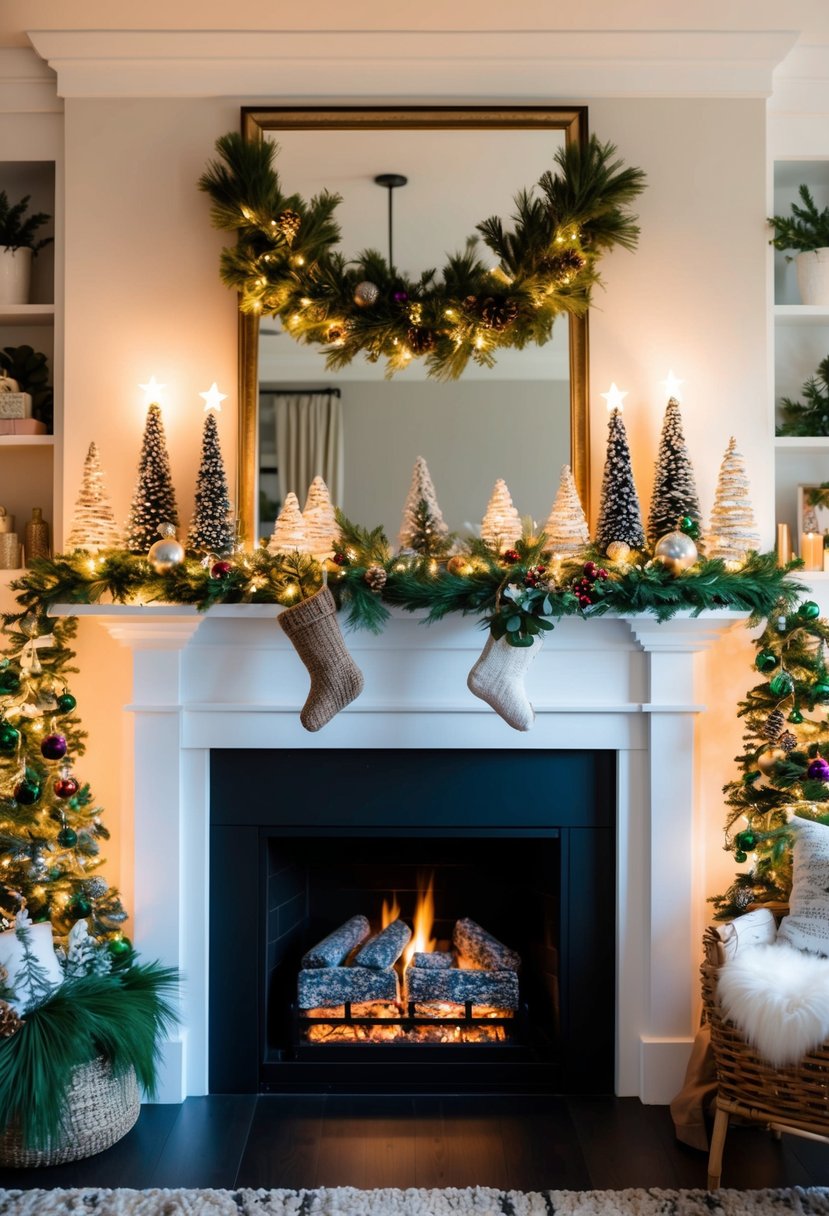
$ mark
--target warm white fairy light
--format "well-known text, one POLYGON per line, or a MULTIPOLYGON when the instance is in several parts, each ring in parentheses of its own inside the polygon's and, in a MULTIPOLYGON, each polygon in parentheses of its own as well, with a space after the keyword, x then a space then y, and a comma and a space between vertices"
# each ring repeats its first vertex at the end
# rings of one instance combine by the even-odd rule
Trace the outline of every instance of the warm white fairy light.
POLYGON ((166 385, 157 383, 154 376, 151 376, 149 381, 144 384, 139 384, 139 388, 144 392, 145 396, 144 405, 148 406, 151 404, 161 404, 163 390, 166 388, 166 385))
POLYGON ((207 412, 214 408, 217 412, 221 412, 221 402, 227 399, 227 395, 220 392, 216 382, 214 381, 206 392, 199 393, 199 395, 205 402, 204 411, 207 412))
POLYGON ((600 394, 606 401, 608 411, 611 412, 616 409, 622 411, 624 407, 623 404, 624 398, 628 395, 628 391, 621 391, 613 381, 608 392, 600 394))

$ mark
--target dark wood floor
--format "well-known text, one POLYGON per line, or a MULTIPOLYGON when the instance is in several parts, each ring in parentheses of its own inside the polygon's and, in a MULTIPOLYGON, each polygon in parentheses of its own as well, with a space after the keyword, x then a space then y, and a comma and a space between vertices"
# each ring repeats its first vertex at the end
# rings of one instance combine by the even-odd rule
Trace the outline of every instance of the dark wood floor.
MULTIPOLYGON (((522 1190, 705 1187, 706 1156, 676 1143, 667 1107, 646 1107, 634 1099, 516 1097, 462 1097, 216 1096, 189 1099, 181 1106, 145 1106, 134 1130, 105 1154, 65 1166, 31 1171, 0 1171, 0 1187, 261 1187, 310 1188, 321 1186, 390 1187, 463 1187, 473 1185, 522 1190)), ((760 1129, 733 1128, 727 1141, 723 1185, 740 1188, 829 1185, 829 1147, 789 1136, 778 1142, 760 1129)))

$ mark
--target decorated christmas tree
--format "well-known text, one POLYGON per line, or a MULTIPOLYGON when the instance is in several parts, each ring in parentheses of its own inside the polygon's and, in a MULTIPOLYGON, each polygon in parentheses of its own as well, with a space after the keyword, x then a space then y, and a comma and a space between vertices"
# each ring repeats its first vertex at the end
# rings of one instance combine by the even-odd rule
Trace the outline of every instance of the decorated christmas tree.
POLYGON ((268 551, 274 554, 287 553, 294 551, 309 552, 309 540, 305 523, 296 494, 290 490, 286 496, 281 510, 277 518, 268 546, 268 551))
POLYGON ((743 563, 748 551, 757 550, 760 544, 749 494, 749 483, 745 470, 743 458, 736 448, 736 441, 732 436, 722 462, 715 493, 706 547, 708 556, 730 562, 743 563))
POLYGON ((3 862, 0 872, 0 911, 9 919, 24 902, 32 921, 50 920, 56 937, 64 940, 77 920, 87 920, 92 936, 114 957, 131 951, 120 930, 126 916, 117 893, 98 873, 103 861, 99 854, 100 842, 110 837, 88 785, 76 769, 85 749, 74 697, 67 686, 73 655, 67 645, 78 628, 72 619, 52 619, 30 610, 6 616, 7 649, 0 663, 0 771, 2 775, 0 817, 3 862))
POLYGON ((549 516, 543 530, 547 539, 544 548, 552 554, 563 557, 576 555, 589 545, 589 529, 570 466, 566 464, 562 469, 558 491, 549 516))
POLYGON ((739 873, 727 891, 714 899, 718 915, 727 919, 745 910, 750 904, 786 902, 791 886, 791 854, 792 832, 788 825, 791 816, 829 823, 829 733, 825 709, 829 701, 829 671, 827 667, 828 620, 821 619, 818 604, 807 600, 795 610, 771 617, 756 644, 755 668, 765 677, 749 691, 737 710, 745 725, 743 753, 737 759, 742 774, 725 787, 726 801, 725 846, 739 865, 751 864, 739 873))
POLYGON ((443 517, 425 458, 418 456, 414 465, 410 487, 404 507, 400 531, 398 537, 398 547, 402 550, 412 550, 425 556, 439 556, 446 552, 449 546, 449 529, 443 517))
POLYGON ((339 529, 336 519, 336 512, 327 486, 321 475, 316 475, 309 488, 302 514, 304 520, 309 551, 320 557, 329 556, 334 549, 339 536, 339 529))
POLYGON ((664 535, 675 530, 679 519, 689 516, 697 525, 701 524, 701 512, 694 474, 684 437, 679 401, 671 396, 666 409, 655 468, 655 472, 648 523, 648 540, 652 547, 664 535))
POLYGON ((91 552, 97 552, 103 549, 119 547, 121 536, 105 486, 103 473, 96 444, 91 441, 84 463, 82 483, 75 506, 73 524, 66 543, 67 551, 82 549, 91 552))
POLYGON ((158 538, 158 526, 163 523, 179 524, 178 510, 173 486, 160 406, 153 402, 148 409, 139 463, 138 479, 132 500, 125 542, 126 548, 135 553, 145 553, 158 538))
POLYGON ((227 478, 221 454, 216 416, 212 411, 205 414, 201 456, 195 499, 195 511, 187 537, 187 547, 217 555, 225 555, 233 550, 235 537, 233 522, 231 517, 227 478))
POLYGON ((630 453, 624 423, 619 408, 614 408, 610 415, 606 459, 603 477, 598 521, 596 528, 595 543, 600 552, 605 553, 612 542, 621 542, 634 550, 643 549, 645 538, 638 497, 633 477, 630 453))
POLYGON ((513 503, 508 487, 503 479, 497 479, 481 525, 481 539, 497 550, 502 552, 514 546, 521 537, 522 527, 519 514, 513 503))

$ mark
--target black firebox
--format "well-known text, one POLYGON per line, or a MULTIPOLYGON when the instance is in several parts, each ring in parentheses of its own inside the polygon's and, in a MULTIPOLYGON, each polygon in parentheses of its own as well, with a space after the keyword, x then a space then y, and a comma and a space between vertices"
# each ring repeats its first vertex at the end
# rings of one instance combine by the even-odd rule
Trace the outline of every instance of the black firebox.
MULTIPOLYGON (((299 752, 218 750, 211 753, 209 1079, 211 1092, 321 1091, 475 1091, 613 1092, 615 993, 615 754, 571 751, 313 750, 299 752), (351 918, 365 918, 374 934, 391 912, 411 926, 426 888, 433 906, 432 937, 446 967, 480 966, 458 958, 456 926, 472 922, 519 960, 502 1010, 462 1001, 459 1005, 419 1004, 407 998, 405 961, 387 974, 397 996, 381 1006, 346 1003, 324 1011, 303 1008, 296 989, 306 951, 351 918)), ((331 981, 351 982, 354 974, 343 969, 331 981)))

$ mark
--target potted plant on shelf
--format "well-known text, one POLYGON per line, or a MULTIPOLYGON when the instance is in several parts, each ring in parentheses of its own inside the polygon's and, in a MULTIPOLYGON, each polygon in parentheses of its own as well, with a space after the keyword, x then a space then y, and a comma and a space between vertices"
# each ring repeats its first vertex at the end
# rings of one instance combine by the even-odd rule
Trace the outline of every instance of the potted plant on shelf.
POLYGON ((770 243, 780 251, 794 250, 798 252, 794 258, 802 304, 829 305, 829 205, 819 212, 807 184, 801 184, 798 192, 802 205, 793 202, 790 216, 770 218, 769 223, 773 226, 775 234, 770 243))
POLYGON ((51 216, 45 213, 34 213, 27 215, 31 195, 26 195, 17 204, 11 204, 5 191, 0 190, 0 304, 24 304, 28 302, 32 259, 40 249, 52 241, 53 237, 36 238, 37 230, 47 223, 51 216))

